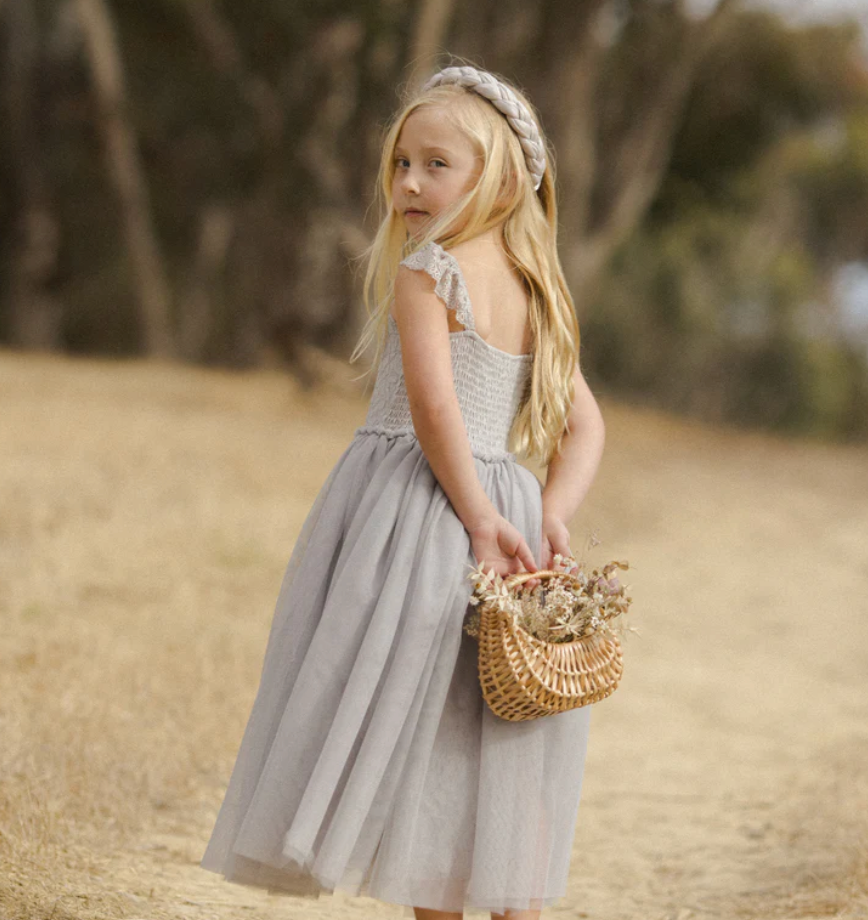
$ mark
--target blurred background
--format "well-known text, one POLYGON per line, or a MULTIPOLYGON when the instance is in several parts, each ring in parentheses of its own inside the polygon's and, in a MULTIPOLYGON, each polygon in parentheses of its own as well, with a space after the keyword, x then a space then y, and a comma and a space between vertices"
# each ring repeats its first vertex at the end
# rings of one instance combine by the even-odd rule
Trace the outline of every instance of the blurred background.
POLYGON ((367 2, 254 0, 243 4, 214 0, 5 0, 0 5, 3 128, 0 137, 0 343, 12 348, 121 356, 155 356, 236 368, 285 363, 306 385, 318 378, 306 344, 346 358, 364 321, 357 258, 380 216, 372 205, 383 127, 398 104, 398 89, 429 76, 447 49, 517 81, 535 102, 556 152, 561 204, 561 253, 584 335, 583 365, 592 384, 629 400, 694 416, 842 439, 865 439, 868 433, 868 50, 862 0, 740 2, 736 0, 552 0, 531 4, 516 0, 371 0, 367 2))
POLYGON ((582 366, 606 419, 606 451, 592 487, 570 526, 577 559, 592 565, 628 559, 634 633, 626 636, 623 689, 595 707, 567 893, 550 914, 570 920, 861 920, 868 917, 868 42, 868 0, 355 0, 0 0, 0 920, 370 920, 408 916, 401 907, 339 892, 312 903, 227 884, 199 867, 254 699, 280 581, 310 506, 368 410, 360 366, 346 363, 364 321, 359 260, 380 217, 372 203, 382 133, 400 95, 456 53, 518 82, 538 107, 557 156, 561 253, 582 328, 582 366))

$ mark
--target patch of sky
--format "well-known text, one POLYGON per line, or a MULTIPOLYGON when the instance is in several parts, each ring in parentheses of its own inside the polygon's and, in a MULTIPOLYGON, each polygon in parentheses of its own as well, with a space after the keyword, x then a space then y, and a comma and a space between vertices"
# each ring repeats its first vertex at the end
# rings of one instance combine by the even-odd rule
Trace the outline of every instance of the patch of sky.
POLYGON ((863 339, 868 347, 868 262, 853 261, 843 265, 837 272, 832 283, 832 295, 836 307, 838 322, 841 330, 845 335, 863 339))

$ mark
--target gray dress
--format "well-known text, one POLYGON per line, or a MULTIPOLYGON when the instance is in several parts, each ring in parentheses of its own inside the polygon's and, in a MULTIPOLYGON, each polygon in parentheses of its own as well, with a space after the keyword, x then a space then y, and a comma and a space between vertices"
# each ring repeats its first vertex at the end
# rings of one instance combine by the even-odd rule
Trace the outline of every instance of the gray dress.
MULTIPOLYGON (((565 894, 588 735, 589 707, 518 724, 501 720, 488 709, 481 695, 476 663, 477 643, 462 630, 473 585, 466 577, 475 562, 468 535, 431 470, 415 436, 404 382, 397 325, 390 316, 388 337, 365 422, 330 472, 304 523, 280 587, 257 694, 222 807, 200 865, 231 881, 309 898, 336 889, 409 906, 455 911, 474 908, 495 911, 546 907, 565 894)), ((511 355, 486 343, 475 330, 471 305, 457 259, 433 242, 402 263, 433 276, 439 296, 465 328, 450 335, 454 383, 482 485, 497 509, 523 533, 538 563, 541 537, 541 484, 507 449, 508 435, 530 372, 532 357, 511 355)))

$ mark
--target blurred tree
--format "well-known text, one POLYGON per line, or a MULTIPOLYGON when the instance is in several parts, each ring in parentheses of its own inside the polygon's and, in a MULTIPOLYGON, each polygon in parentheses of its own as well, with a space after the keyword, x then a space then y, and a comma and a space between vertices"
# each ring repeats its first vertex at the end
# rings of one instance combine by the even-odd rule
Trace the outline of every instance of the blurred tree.
POLYGON ((122 213, 127 252, 133 267, 146 347, 149 354, 170 358, 176 350, 170 315, 171 295, 158 240, 152 223, 149 190, 139 159, 135 132, 127 113, 128 109, 121 56, 111 15, 105 0, 77 0, 77 9, 100 111, 100 126, 103 132, 109 173, 117 190, 122 213))
MULTIPOLYGON (((591 0, 583 5, 550 0, 531 6, 512 0, 484 0, 464 8, 441 0, 300 3, 259 0, 245 8, 217 0, 161 0, 145 7, 113 0, 119 33, 115 38, 107 0, 75 0, 97 94, 91 127, 106 138, 111 179, 119 190, 130 265, 144 313, 142 347, 153 352, 175 348, 188 358, 250 364, 275 344, 291 359, 298 343, 312 339, 348 349, 359 326, 357 283, 345 272, 346 261, 363 250, 371 231, 369 209, 384 122, 394 107, 394 86, 418 81, 438 63, 437 51, 446 45, 511 75, 520 74, 539 104, 556 148, 566 152, 560 165, 568 272, 580 302, 589 298, 614 249, 637 224, 665 168, 671 136, 698 60, 733 0, 720 0, 712 16, 696 22, 687 15, 682 0, 591 0), (642 118, 631 118, 630 97, 641 90, 642 118), (169 293, 161 251, 168 253, 173 293, 169 293), (158 232, 150 232, 149 188, 158 232)), ((45 8, 50 28, 57 28, 69 0, 45 8)), ((59 88, 69 101, 88 89, 79 82, 59 88)))
POLYGON ((513 0, 493 0, 463 7, 458 15, 457 48, 497 71, 519 76, 538 108, 556 151, 562 240, 562 257, 580 317, 593 301, 614 252, 631 236, 656 193, 672 153, 673 140, 698 66, 723 33, 723 27, 739 8, 736 0, 718 0, 704 18, 693 18, 683 0, 588 0, 582 3, 552 0, 530 5, 513 0))
POLYGON ((126 353, 173 352, 189 360, 244 366, 278 357, 311 383, 300 345, 311 342, 347 355, 360 329, 360 278, 347 267, 365 249, 378 216, 370 209, 384 127, 400 91, 449 61, 444 47, 517 81, 534 99, 558 157, 562 255, 583 328, 586 369, 596 381, 641 398, 711 417, 747 418, 822 431, 858 431, 863 361, 815 331, 834 327, 833 280, 841 262, 865 257, 865 112, 868 96, 853 31, 830 27, 789 28, 772 15, 743 10, 737 0, 718 0, 700 17, 686 0, 479 0, 471 5, 442 0, 320 0, 252 0, 243 6, 224 0, 6 0, 0 8, 0 61, 4 70, 5 132, 0 132, 0 257, 6 269, 0 290, 0 334, 7 342, 126 353))
POLYGON ((37 75, 43 38, 33 0, 6 0, 0 7, 0 18, 7 40, 3 63, 3 93, 7 144, 3 174, 6 178, 4 195, 11 215, 6 222, 11 230, 4 260, 7 280, 5 334, 9 341, 24 347, 52 349, 62 346, 62 307, 49 286, 57 267, 59 232, 37 119, 37 75))
POLYGON ((698 71, 675 142, 672 163, 639 231, 621 248, 585 330, 594 343, 588 350, 588 365, 600 380, 636 398, 701 416, 817 433, 862 437, 868 433, 868 343, 844 342, 829 290, 842 262, 868 258, 868 162, 860 128, 868 111, 868 84, 855 29, 822 27, 793 31, 767 13, 745 13, 730 21, 727 40, 718 44, 698 71))

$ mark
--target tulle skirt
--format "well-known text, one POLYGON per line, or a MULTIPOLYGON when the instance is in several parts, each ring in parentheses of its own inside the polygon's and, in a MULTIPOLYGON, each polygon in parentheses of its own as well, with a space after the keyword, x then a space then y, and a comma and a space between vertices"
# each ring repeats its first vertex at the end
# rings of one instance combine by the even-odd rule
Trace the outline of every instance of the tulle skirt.
MULTIPOLYGON (((337 890, 399 904, 450 911, 544 908, 565 894, 588 736, 589 707, 517 724, 494 717, 482 698, 476 665, 477 643, 462 630, 473 586, 466 576, 475 564, 468 537, 413 435, 359 431, 338 460, 312 506, 295 545, 280 588, 257 694, 226 793, 201 865, 233 882, 262 887, 274 893, 310 897, 337 890)), ((542 505, 540 481, 511 457, 474 457, 481 484, 499 511, 522 532, 539 562, 542 505)))

